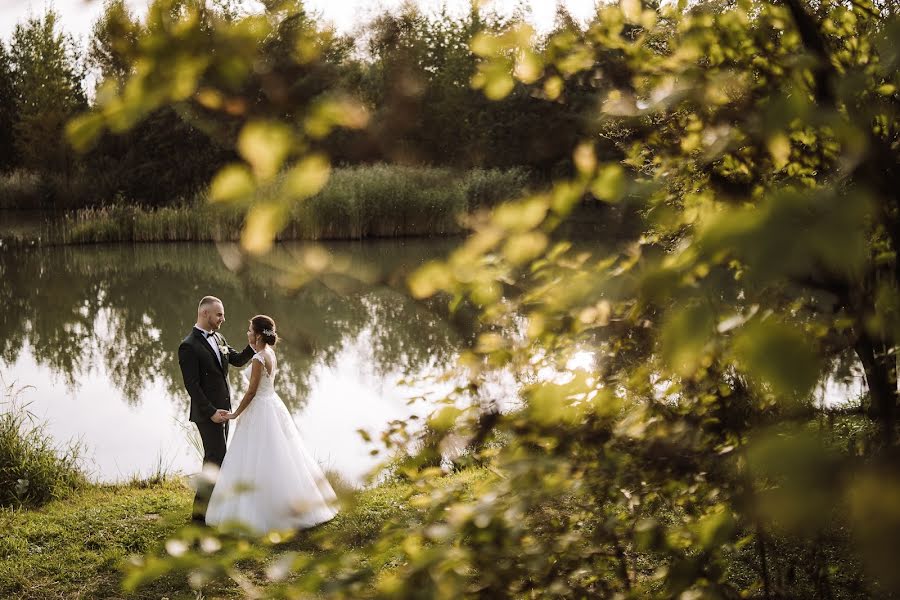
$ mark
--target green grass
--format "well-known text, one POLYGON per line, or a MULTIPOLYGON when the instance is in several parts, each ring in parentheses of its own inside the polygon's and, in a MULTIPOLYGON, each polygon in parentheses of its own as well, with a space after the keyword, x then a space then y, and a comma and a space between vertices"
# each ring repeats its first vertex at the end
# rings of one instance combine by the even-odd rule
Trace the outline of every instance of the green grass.
MULTIPOLYGON (((52 502, 40 509, 20 510, 7 509, 0 513, 0 527, 5 534, 0 538, 0 598, 43 598, 47 599, 106 598, 123 596, 120 587, 120 565, 130 554, 146 552, 187 521, 193 492, 179 479, 163 483, 147 486, 114 486, 88 487, 66 499, 52 502)), ((158 589, 148 590, 148 597, 159 598, 158 589)), ((158 586, 167 587, 164 581, 158 586)))
MULTIPOLYGON (((183 478, 169 478, 150 482, 137 482, 116 486, 88 486, 64 500, 53 501, 39 509, 2 509, 0 515, 0 598, 42 599, 147 598, 196 598, 182 575, 168 575, 139 588, 132 596, 122 591, 123 569, 129 556, 157 552, 167 539, 178 534, 187 526, 193 493, 183 478)), ((300 549, 309 552, 318 552, 315 538, 322 536, 340 540, 342 547, 355 548, 375 538, 384 523, 406 511, 413 511, 407 500, 417 491, 413 485, 402 482, 388 482, 379 486, 354 492, 345 499, 345 509, 332 521, 285 544, 285 550, 300 549)), ((204 588, 204 597, 243 598, 236 584, 224 579, 204 588)), ((447 476, 447 482, 474 482, 481 475, 477 470, 447 476)), ((258 584, 265 583, 261 566, 248 564, 246 576, 258 584)))

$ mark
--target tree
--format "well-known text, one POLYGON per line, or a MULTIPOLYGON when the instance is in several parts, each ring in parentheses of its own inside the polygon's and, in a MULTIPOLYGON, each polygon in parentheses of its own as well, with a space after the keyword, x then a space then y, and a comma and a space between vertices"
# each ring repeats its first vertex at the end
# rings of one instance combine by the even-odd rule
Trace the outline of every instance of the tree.
POLYGON ((14 145, 13 127, 17 120, 17 106, 14 87, 11 60, 4 43, 0 42, 0 171, 6 170, 16 165, 18 159, 14 145))
POLYGON ((50 8, 42 17, 33 17, 16 26, 12 38, 10 56, 16 100, 17 114, 14 130, 15 147, 24 165, 35 170, 67 173, 71 172, 74 155, 64 140, 63 133, 66 122, 78 112, 87 108, 86 96, 82 86, 84 69, 77 46, 72 37, 64 33, 59 26, 59 15, 50 8))
POLYGON ((577 102, 543 102, 525 85, 514 86, 512 94, 493 102, 471 87, 470 82, 475 75, 478 57, 468 43, 478 31, 500 31, 517 21, 484 12, 474 3, 464 17, 454 17, 445 10, 431 17, 413 5, 405 5, 397 13, 383 12, 365 27, 365 57, 358 93, 373 109, 373 130, 383 149, 382 154, 392 160, 471 167, 527 165, 548 173, 561 162, 569 160, 569 148, 584 126, 577 111, 583 107, 577 102))
POLYGON ((141 31, 139 22, 132 14, 126 0, 106 0, 101 15, 92 27, 87 58, 91 66, 99 71, 101 84, 106 81, 110 81, 121 87, 132 73, 133 67, 133 58, 136 54, 137 41, 141 31))
MULTIPOLYGON (((185 113, 186 107, 177 105, 160 108, 132 129, 107 134, 100 138, 85 159, 88 172, 95 174, 94 183, 99 199, 108 200, 120 195, 141 204, 158 205, 182 201, 206 187, 212 174, 231 156, 223 147, 229 141, 217 140, 192 121, 193 113, 185 113)), ((88 59, 92 67, 99 72, 98 95, 101 99, 122 91, 127 81, 134 73, 134 61, 138 54, 138 41, 146 32, 144 26, 132 12, 124 0, 106 0, 103 12, 93 26, 89 46, 88 59)), ((192 8, 197 9, 203 27, 210 28, 210 19, 220 14, 215 7, 209 8, 202 2, 178 2, 167 8, 168 15, 176 15, 192 8)), ((228 2, 223 10, 234 11, 228 2)))

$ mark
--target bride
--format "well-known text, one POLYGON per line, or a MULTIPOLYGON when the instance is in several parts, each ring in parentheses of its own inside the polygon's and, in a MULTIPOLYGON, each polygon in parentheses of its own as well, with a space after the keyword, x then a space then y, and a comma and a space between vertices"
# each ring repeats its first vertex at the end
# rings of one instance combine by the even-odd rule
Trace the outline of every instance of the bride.
POLYGON ((242 526, 257 534, 276 530, 308 528, 332 519, 337 514, 335 494, 319 466, 305 448, 298 429, 286 407, 274 389, 277 361, 273 348, 278 340, 274 322, 269 316, 259 315, 251 319, 247 335, 249 344, 256 352, 252 357, 249 387, 236 411, 229 413, 228 418, 239 420, 221 468, 208 505, 206 523, 211 526, 230 525, 242 526))

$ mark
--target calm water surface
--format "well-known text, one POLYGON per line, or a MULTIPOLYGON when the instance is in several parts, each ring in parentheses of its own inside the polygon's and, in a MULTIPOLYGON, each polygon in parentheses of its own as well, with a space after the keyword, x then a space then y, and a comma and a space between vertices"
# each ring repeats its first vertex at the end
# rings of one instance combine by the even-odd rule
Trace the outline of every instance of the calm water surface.
MULTIPOLYGON (((376 439, 389 421, 429 412, 428 402, 408 403, 413 396, 441 397, 449 384, 409 386, 406 381, 425 380, 453 362, 462 346, 471 341, 471 329, 463 318, 447 319, 443 302, 420 303, 403 294, 404 276, 428 259, 446 255, 458 240, 390 240, 309 245, 285 244, 263 262, 239 265, 230 249, 212 244, 159 244, 32 248, 0 247, 0 383, 30 386, 19 396, 59 443, 80 439, 86 450, 86 468, 98 481, 114 481, 163 469, 191 473, 201 465, 195 426, 187 421, 188 403, 177 361, 177 346, 195 323, 197 300, 208 293, 224 299, 227 319, 221 331, 235 348, 244 348, 247 318, 263 312, 275 318, 283 340, 278 344, 279 370, 275 387, 290 409, 311 450, 324 467, 358 483, 379 461, 357 431, 364 428, 376 439), (345 272, 286 293, 280 284, 298 279, 284 268, 304 263, 316 265, 327 259, 345 272)), ((861 375, 846 384, 827 378, 818 394, 820 404, 834 406, 859 396, 865 390, 861 375)), ((235 404, 246 386, 239 369, 230 369, 235 404)), ((581 355, 569 368, 592 368, 591 352, 581 355)), ((493 396, 509 401, 510 386, 502 386, 493 396)))
MULTIPOLYGON (((194 324, 198 299, 207 293, 223 298, 227 317, 221 331, 235 348, 244 348, 247 318, 262 312, 274 316, 283 339, 277 347, 280 361, 276 387, 290 409, 309 446, 323 466, 359 483, 378 460, 356 430, 365 429, 376 434, 391 420, 426 411, 422 403, 409 405, 408 398, 438 389, 412 389, 403 380, 435 374, 455 357, 467 338, 465 328, 444 318, 438 306, 415 302, 402 293, 403 276, 429 258, 444 255, 457 243, 453 240, 432 241, 385 241, 329 244, 325 247, 348 274, 309 284, 290 294, 275 283, 290 278, 280 266, 322 259, 320 254, 306 254, 307 245, 286 245, 264 263, 236 268, 228 253, 212 244, 162 244, 0 249, 0 374, 6 385, 31 386, 19 395, 57 441, 80 440, 86 448, 86 468, 97 481, 113 481, 154 471, 160 464, 169 471, 195 472, 200 463, 194 426, 187 421, 188 403, 177 361, 177 347, 194 324)), ((235 403, 246 387, 239 369, 230 369, 235 403)))

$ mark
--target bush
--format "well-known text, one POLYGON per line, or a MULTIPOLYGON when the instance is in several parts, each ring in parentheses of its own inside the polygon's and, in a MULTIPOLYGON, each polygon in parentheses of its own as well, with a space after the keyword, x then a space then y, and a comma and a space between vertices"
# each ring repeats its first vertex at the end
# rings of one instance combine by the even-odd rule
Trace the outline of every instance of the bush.
POLYGON ((82 488, 86 483, 86 478, 79 468, 81 447, 74 443, 60 450, 54 445, 43 424, 36 422, 34 416, 18 401, 21 390, 10 386, 5 391, 4 412, 0 413, 0 506, 27 507, 36 507, 61 497, 74 490, 82 488))
POLYGON ((43 204, 41 200, 41 179, 35 172, 23 170, 16 170, 11 172, 0 175, 0 208, 8 209, 38 208, 43 204))
POLYGON ((98 200, 95 196, 97 184, 81 173, 69 177, 56 173, 43 173, 21 169, 0 174, 0 209, 67 209, 90 205, 98 200))

